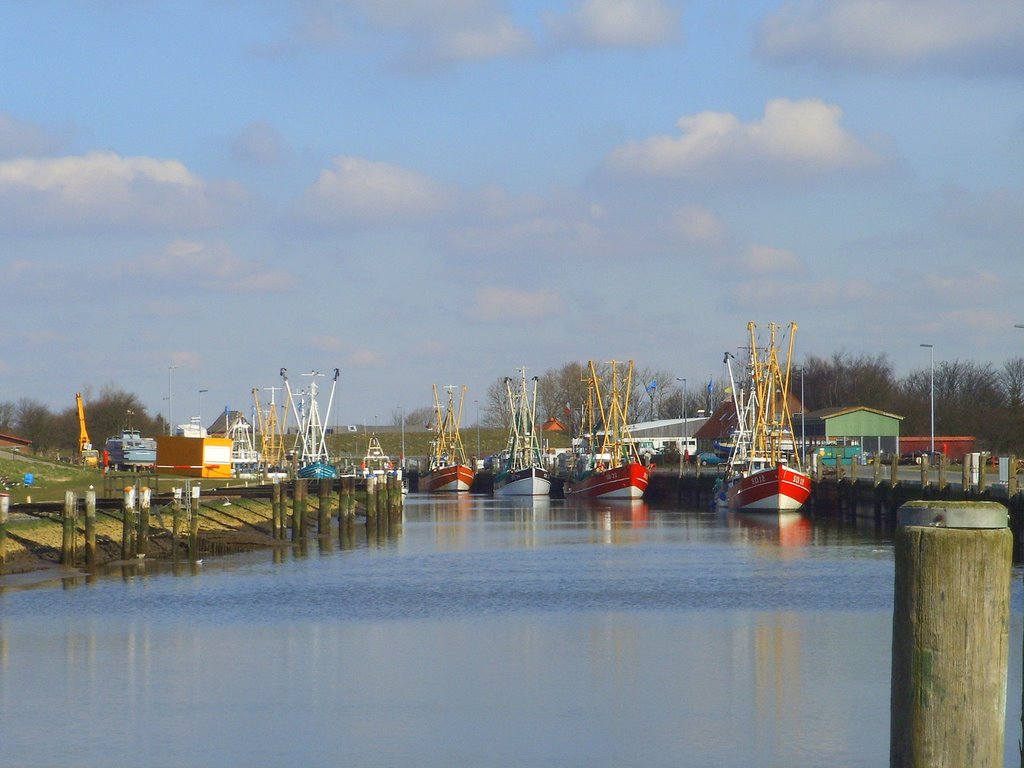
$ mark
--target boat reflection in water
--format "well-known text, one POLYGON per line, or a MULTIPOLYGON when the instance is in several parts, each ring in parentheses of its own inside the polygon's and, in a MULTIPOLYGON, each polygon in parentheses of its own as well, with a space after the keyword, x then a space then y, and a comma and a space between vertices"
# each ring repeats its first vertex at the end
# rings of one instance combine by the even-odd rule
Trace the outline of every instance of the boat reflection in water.
POLYGON ((762 541, 767 544, 776 544, 785 547, 806 545, 811 541, 812 527, 810 519, 798 512, 781 512, 769 515, 758 513, 743 513, 731 512, 727 514, 728 524, 731 528, 737 528, 747 532, 749 540, 762 541))

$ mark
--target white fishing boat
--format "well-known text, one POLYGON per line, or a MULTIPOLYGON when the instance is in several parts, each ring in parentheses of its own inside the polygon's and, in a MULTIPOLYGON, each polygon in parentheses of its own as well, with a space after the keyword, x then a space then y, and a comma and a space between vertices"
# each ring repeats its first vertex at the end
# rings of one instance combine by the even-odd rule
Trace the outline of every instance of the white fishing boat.
MULTIPOLYGON (((281 372, 288 400, 299 427, 293 451, 297 459, 299 477, 312 479, 337 477, 337 470, 331 462, 326 442, 326 433, 318 402, 319 388, 316 379, 324 375, 316 371, 301 375, 310 377, 310 384, 306 391, 292 392, 287 375, 287 369, 282 368, 281 372)), ((339 374, 339 369, 335 368, 326 414, 329 418, 339 374)))
POLYGON ((512 378, 505 378, 510 418, 510 426, 507 444, 500 458, 500 467, 494 479, 494 494, 504 496, 549 496, 551 483, 548 472, 543 465, 541 447, 536 431, 536 400, 538 377, 533 378, 533 390, 531 399, 524 367, 520 369, 521 379, 514 387, 512 378))

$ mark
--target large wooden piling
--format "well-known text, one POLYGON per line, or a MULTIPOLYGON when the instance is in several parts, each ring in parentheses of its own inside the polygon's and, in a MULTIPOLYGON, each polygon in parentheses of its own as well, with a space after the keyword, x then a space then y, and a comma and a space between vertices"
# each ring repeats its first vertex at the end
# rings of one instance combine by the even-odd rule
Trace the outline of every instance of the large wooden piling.
POLYGON ((272 518, 272 537, 275 539, 284 539, 284 521, 285 517, 283 500, 282 485, 276 478, 272 484, 271 502, 272 518))
POLYGON ((377 520, 377 487, 376 478, 372 475, 366 478, 366 520, 367 526, 375 525, 377 520))
POLYGON ((9 512, 10 498, 8 493, 0 493, 0 566, 6 565, 6 551, 7 531, 9 523, 9 512))
POLYGON ((1005 507, 995 502, 932 502, 914 501, 899 508, 895 542, 895 578, 892 655, 890 767, 899 768, 970 766, 980 768, 1003 766, 1005 706, 1006 702, 1012 543, 1005 507))
POLYGON ((133 556, 132 543, 134 527, 135 488, 127 485, 124 489, 122 512, 122 531, 121 554, 122 560, 127 560, 133 556))
POLYGON ((63 565, 73 565, 75 560, 75 549, 77 514, 77 497, 75 491, 66 491, 62 513, 62 536, 60 562, 63 565))
POLYGON ((196 562, 199 558, 199 516, 200 486, 192 486, 190 490, 191 494, 189 510, 189 558, 191 562, 196 562))
POLYGON ((332 478, 319 478, 318 493, 318 535, 325 535, 330 533, 331 507, 332 478))
POLYGON ((96 513, 97 505, 96 500, 97 498, 95 489, 91 488, 86 492, 85 509, 85 562, 87 567, 91 569, 98 566, 96 542, 96 513))
POLYGON ((151 506, 152 494, 150 488, 143 486, 139 491, 139 515, 138 522, 137 555, 145 557, 149 551, 150 524, 151 522, 151 506))
POLYGON ((171 531, 172 537, 172 557, 176 557, 178 550, 178 544, 181 531, 183 514, 182 503, 182 488, 173 488, 172 509, 172 527, 171 531))
POLYGON ((294 515, 297 519, 293 524, 293 528, 297 533, 297 537, 304 540, 307 532, 307 522, 308 478, 296 478, 294 485, 294 515))

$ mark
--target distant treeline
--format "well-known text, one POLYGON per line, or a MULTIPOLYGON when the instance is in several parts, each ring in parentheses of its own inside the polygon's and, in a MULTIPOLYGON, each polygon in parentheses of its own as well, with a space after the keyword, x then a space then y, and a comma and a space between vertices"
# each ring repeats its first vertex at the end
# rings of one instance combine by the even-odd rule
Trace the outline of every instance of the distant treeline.
MULTIPOLYGON (((976 436, 979 449, 1024 455, 1024 357, 1016 357, 999 366, 968 361, 936 361, 934 369, 935 434, 976 436)), ((929 365, 898 378, 887 358, 834 353, 830 358, 809 357, 791 373, 791 392, 803 400, 807 413, 831 407, 865 406, 902 416, 901 435, 928 435, 930 430, 931 369, 929 365)), ((707 380, 683 382, 670 372, 635 366, 631 383, 629 419, 634 422, 660 418, 679 418, 684 412, 689 416, 710 412, 724 400, 729 384, 725 373, 707 380)), ((69 393, 69 407, 57 413, 29 396, 13 402, 0 402, 0 432, 32 440, 32 452, 71 458, 78 452, 79 424, 73 393, 69 393)), ((101 449, 107 438, 130 426, 149 436, 166 433, 167 425, 162 416, 151 417, 137 396, 107 385, 97 396, 85 398, 87 427, 94 446, 101 449)), ((537 375, 538 420, 558 419, 575 434, 580 430, 581 408, 587 397, 587 363, 571 362, 537 375)), ((479 401, 481 424, 500 428, 508 423, 508 407, 504 376, 493 383, 483 397, 466 396, 479 401)), ((434 421, 433 405, 393 414, 394 422, 427 427, 434 421)), ((475 411, 463 410, 463 427, 476 421, 475 411)), ((599 374, 607 374, 608 364, 600 365, 599 374)))

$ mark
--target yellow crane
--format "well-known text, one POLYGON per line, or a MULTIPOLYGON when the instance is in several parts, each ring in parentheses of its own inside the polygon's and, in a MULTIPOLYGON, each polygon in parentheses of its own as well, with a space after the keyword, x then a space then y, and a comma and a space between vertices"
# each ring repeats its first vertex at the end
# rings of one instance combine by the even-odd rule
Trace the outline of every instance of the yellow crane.
POLYGON ((83 400, 80 393, 76 393, 76 401, 80 432, 79 441, 79 452, 82 463, 86 466, 93 467, 98 466, 99 460, 99 451, 93 448, 87 430, 83 400))

